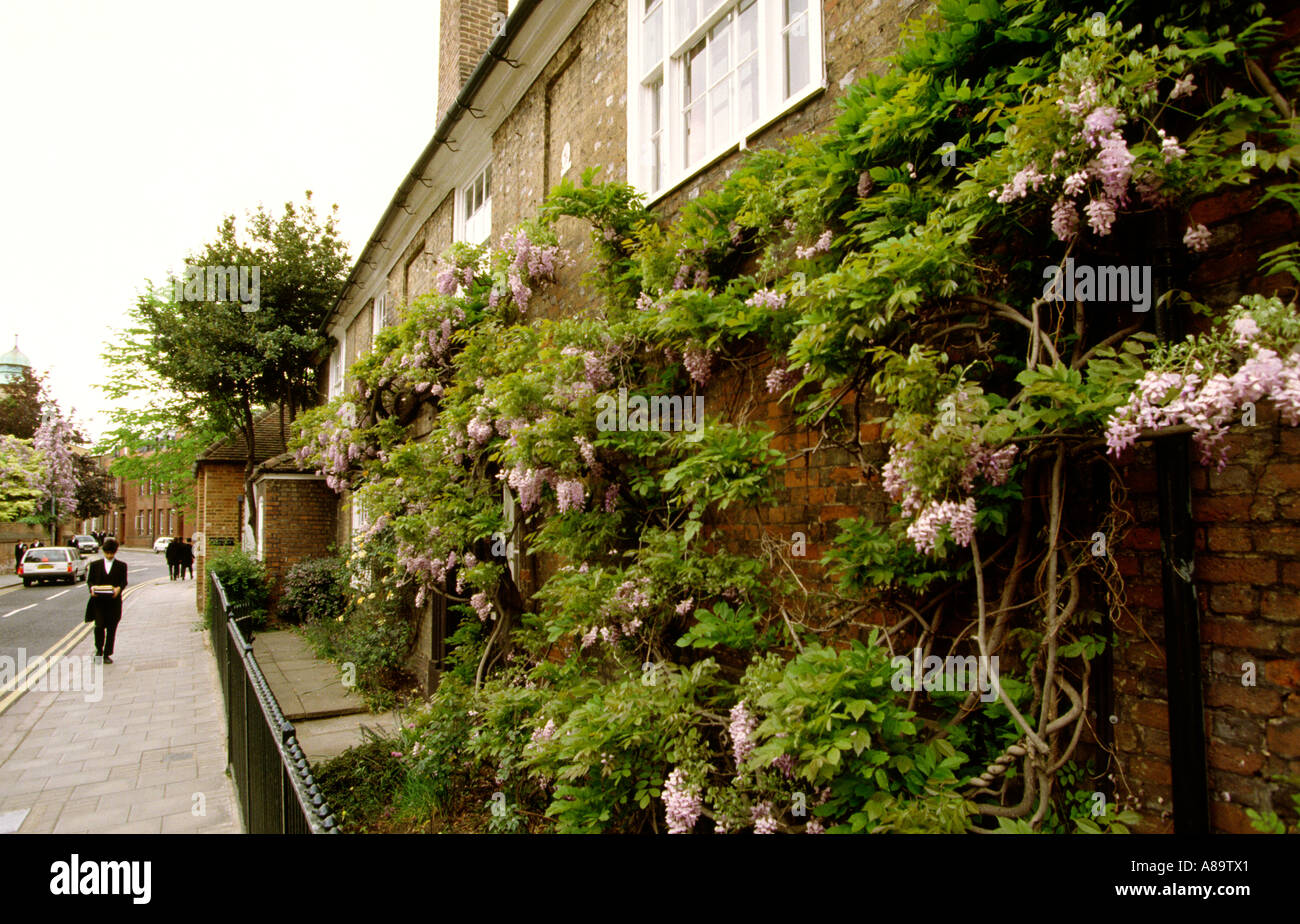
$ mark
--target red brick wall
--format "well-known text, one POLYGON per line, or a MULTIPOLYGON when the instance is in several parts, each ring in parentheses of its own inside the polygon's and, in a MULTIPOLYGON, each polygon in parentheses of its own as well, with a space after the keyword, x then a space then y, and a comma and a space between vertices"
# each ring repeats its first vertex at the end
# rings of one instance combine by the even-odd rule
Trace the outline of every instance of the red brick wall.
MULTIPOLYGON (((1196 528, 1195 578, 1201 615, 1202 661, 1212 818, 1216 831, 1252 833, 1244 808, 1274 809, 1272 774, 1300 772, 1300 431, 1282 424, 1270 402, 1261 402, 1255 427, 1235 426, 1228 439, 1229 465, 1222 471, 1193 469, 1193 515, 1196 528), (1254 685, 1242 685, 1247 665, 1253 665, 1254 685)), ((1163 642, 1164 632, 1154 453, 1146 448, 1125 467, 1125 481, 1131 493, 1129 507, 1139 525, 1115 556, 1126 578, 1129 613, 1119 619, 1115 671, 1116 713, 1115 740, 1121 768, 1140 804, 1146 830, 1170 830, 1171 805, 1167 700, 1163 642)))
POLYGON ((198 507, 195 531, 203 533, 203 539, 196 549, 195 572, 198 610, 203 613, 206 597, 206 559, 227 549, 239 547, 241 534, 239 519, 239 499, 243 494, 244 464, 235 462, 200 462, 197 470, 198 490, 198 507), (217 540, 230 540, 230 544, 222 545, 217 540))
POLYGON ((263 557, 272 585, 272 612, 283 590, 283 580, 290 567, 301 561, 328 556, 334 540, 336 519, 337 496, 322 479, 292 478, 285 479, 272 477, 263 482, 265 493, 265 519, 262 529, 263 557))

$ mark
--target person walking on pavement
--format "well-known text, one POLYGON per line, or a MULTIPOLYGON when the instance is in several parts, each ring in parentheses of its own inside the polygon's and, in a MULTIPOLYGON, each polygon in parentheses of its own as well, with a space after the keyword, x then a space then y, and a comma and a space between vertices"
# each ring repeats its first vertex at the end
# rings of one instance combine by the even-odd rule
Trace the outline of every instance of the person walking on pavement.
POLYGON ((172 538, 168 543, 165 550, 165 557, 168 567, 170 580, 176 580, 180 565, 181 560, 178 539, 172 538))
POLYGON ((122 594, 128 583, 128 568, 126 562, 115 559, 118 545, 115 539, 110 538, 105 541, 103 548, 104 557, 91 562, 87 577, 87 583, 90 594, 86 609, 85 622, 93 622, 96 657, 106 664, 111 664, 117 626, 121 619, 122 607, 122 594))
POLYGON ((189 578, 193 578, 194 551, 192 539, 187 539, 180 550, 182 554, 181 563, 182 579, 188 573, 189 578))

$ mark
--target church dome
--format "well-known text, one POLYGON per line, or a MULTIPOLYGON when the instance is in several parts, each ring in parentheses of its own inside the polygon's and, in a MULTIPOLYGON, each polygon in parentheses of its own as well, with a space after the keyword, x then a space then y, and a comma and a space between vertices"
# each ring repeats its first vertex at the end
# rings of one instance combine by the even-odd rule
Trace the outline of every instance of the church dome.
POLYGON ((0 382, 9 382, 18 380, 22 377, 24 369, 29 369, 33 366, 27 356, 18 348, 16 336, 15 343, 12 350, 0 356, 0 382))

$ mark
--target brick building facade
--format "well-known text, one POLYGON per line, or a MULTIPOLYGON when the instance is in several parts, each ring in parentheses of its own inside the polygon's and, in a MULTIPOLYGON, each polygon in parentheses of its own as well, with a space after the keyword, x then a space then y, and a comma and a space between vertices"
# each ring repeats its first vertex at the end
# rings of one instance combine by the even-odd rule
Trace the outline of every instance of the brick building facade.
MULTIPOLYGON (((112 477, 112 489, 116 502, 112 511, 102 516, 85 520, 77 525, 79 532, 87 534, 100 531, 114 535, 123 547, 149 549, 157 538, 176 536, 188 537, 192 534, 195 521, 194 504, 186 505, 163 486, 151 481, 112 477)), ((97 461, 106 471, 111 461, 108 457, 99 457, 97 461)))
MULTIPOLYGON (((837 114, 836 98, 896 47, 902 23, 923 4, 779 3, 761 0, 673 5, 695 11, 688 21, 665 25, 669 4, 658 0, 600 0, 568 3, 442 0, 438 126, 361 254, 327 327, 337 345, 320 372, 328 396, 346 388, 346 371, 402 305, 431 290, 438 255, 454 241, 493 239, 536 212, 551 187, 596 166, 602 179, 629 181, 666 217, 733 170, 743 152, 826 127, 837 114), (667 99, 681 100, 686 57, 705 52, 728 33, 732 109, 695 144, 690 110, 668 109, 667 99)), ((1268 773, 1300 771, 1300 695, 1297 518, 1300 514, 1298 438, 1261 410, 1257 428, 1235 438, 1238 463, 1221 475, 1194 474, 1194 514, 1200 528, 1196 574, 1204 617, 1203 646, 1211 788, 1231 793, 1231 803, 1217 796, 1212 818, 1218 830, 1246 830, 1242 804, 1269 809, 1268 773), (1240 692, 1240 662, 1254 659, 1259 669, 1259 686, 1240 692)), ((816 438, 762 387, 767 365, 719 372, 705 392, 710 413, 768 424, 789 461, 772 508, 734 513, 721 536, 731 542, 789 541, 796 532, 807 537, 806 555, 793 563, 803 580, 821 581, 817 562, 841 517, 887 518, 890 507, 875 470, 887 455, 877 424, 860 425, 861 456, 840 449, 807 454, 816 438)), ((1139 797, 1146 830, 1167 830, 1169 769, 1161 649, 1143 639, 1162 639, 1159 539, 1152 507, 1152 468, 1138 461, 1127 468, 1137 525, 1128 546, 1115 552, 1130 582, 1128 601, 1137 623, 1120 626, 1110 685, 1115 721, 1096 744, 1115 745, 1123 787, 1139 797)), ((1234 201, 1204 205, 1199 218, 1216 227, 1216 248, 1198 272, 1216 273, 1226 304, 1255 284, 1242 276, 1245 255, 1294 238, 1289 220, 1242 221, 1253 203, 1234 201)), ((556 233, 576 261, 529 308, 551 316, 581 308, 595 296, 578 282, 590 265, 588 228, 563 218, 556 233)), ((409 667, 422 681, 436 683, 445 618, 430 605, 420 625, 409 667)), ((340 545, 366 523, 342 497, 333 524, 340 545)), ((539 582, 538 563, 526 555, 525 591, 539 582)), ((315 528, 330 518, 312 513, 315 528)))
POLYGON ((242 549, 265 563, 271 583, 272 607, 281 594, 283 578, 290 567, 300 561, 328 554, 335 532, 337 500, 319 475, 301 471, 285 448, 278 409, 270 409, 256 419, 254 428, 255 464, 251 481, 257 510, 256 531, 249 529, 245 515, 247 448, 242 436, 223 438, 207 448, 195 463, 197 531, 195 565, 197 608, 202 613, 206 603, 206 571, 208 559, 230 549, 242 549))

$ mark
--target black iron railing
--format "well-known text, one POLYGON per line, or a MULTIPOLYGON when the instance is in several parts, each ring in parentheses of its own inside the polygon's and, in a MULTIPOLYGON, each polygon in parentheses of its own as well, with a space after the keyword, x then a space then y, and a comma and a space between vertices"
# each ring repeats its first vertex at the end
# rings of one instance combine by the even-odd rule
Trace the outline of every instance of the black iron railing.
POLYGON ((247 617, 238 604, 231 605, 217 576, 209 572, 210 587, 207 604, 213 650, 216 657, 225 702, 228 734, 227 751, 245 829, 249 833, 282 833, 293 834, 338 833, 337 824, 310 771, 309 762, 298 743, 294 726, 285 718, 252 652, 251 637, 239 624, 247 617))

